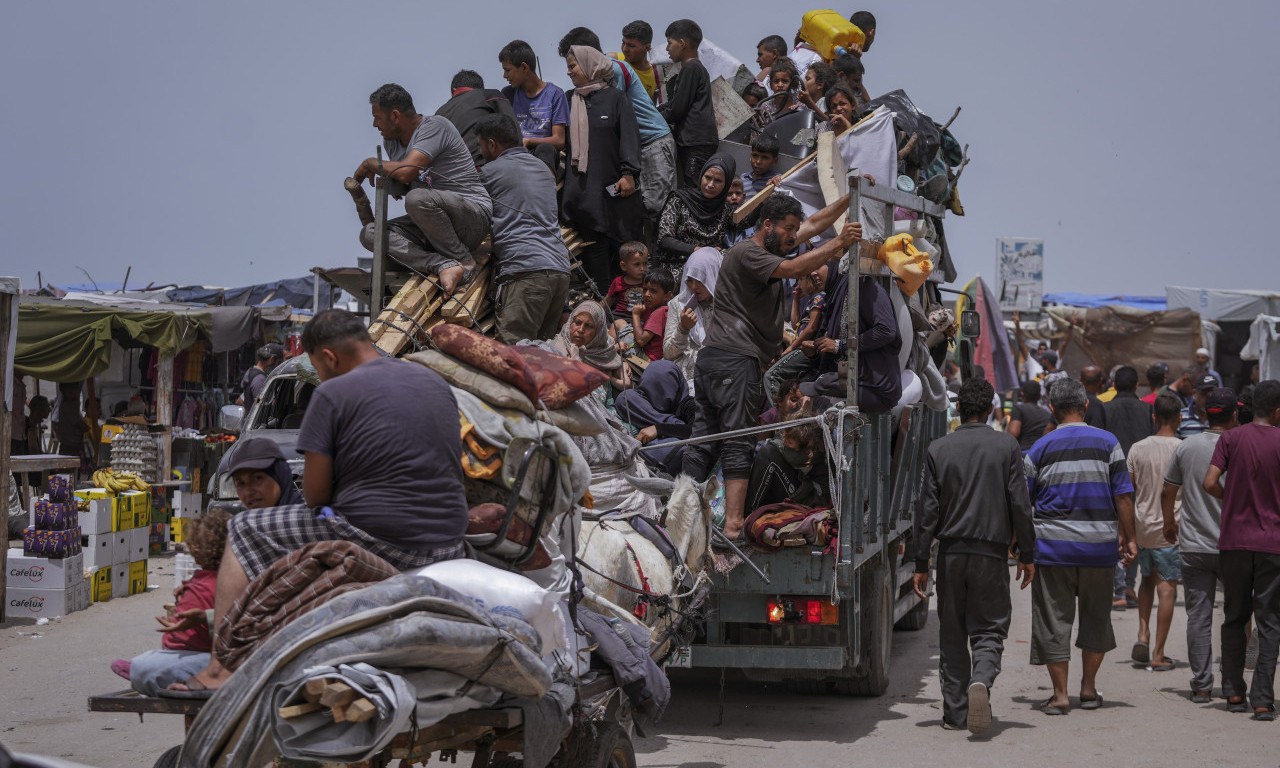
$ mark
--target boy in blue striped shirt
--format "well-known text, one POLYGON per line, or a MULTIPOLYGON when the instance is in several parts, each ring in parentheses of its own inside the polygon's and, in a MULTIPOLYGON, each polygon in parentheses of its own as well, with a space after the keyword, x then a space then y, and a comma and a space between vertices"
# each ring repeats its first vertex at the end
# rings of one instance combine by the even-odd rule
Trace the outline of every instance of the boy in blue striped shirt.
POLYGON ((1037 578, 1033 583, 1031 663, 1047 665, 1053 687, 1053 696, 1041 705, 1041 711, 1049 715, 1066 714, 1070 707, 1067 692, 1071 629, 1078 608, 1081 619, 1076 644, 1082 651, 1081 709, 1097 709, 1103 703, 1095 682, 1104 654, 1116 647, 1111 621, 1111 596, 1116 560, 1132 562, 1136 555, 1133 487, 1123 452, 1114 435, 1083 423, 1089 400, 1082 384, 1071 378, 1055 382, 1050 393, 1050 407, 1060 426, 1037 441, 1025 457, 1029 493, 1034 509, 1037 578))

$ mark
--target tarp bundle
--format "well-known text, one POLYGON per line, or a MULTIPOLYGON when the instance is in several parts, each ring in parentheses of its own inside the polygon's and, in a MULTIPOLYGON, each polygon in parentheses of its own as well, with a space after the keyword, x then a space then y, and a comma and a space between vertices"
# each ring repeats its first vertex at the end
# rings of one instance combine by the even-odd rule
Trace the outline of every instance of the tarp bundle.
MULTIPOLYGON (((1188 309, 1174 309, 1166 311, 1145 311, 1124 306, 1114 305, 1087 309, 1083 314, 1083 327, 1076 329, 1059 367, 1074 373, 1090 362, 1106 371, 1119 364, 1130 365, 1141 373, 1155 363, 1164 362, 1178 365, 1193 358, 1196 348, 1201 345, 1201 320, 1197 313, 1188 309)), ((1058 326, 1066 329, 1072 315, 1079 311, 1068 308, 1050 307, 1045 310, 1058 326)))

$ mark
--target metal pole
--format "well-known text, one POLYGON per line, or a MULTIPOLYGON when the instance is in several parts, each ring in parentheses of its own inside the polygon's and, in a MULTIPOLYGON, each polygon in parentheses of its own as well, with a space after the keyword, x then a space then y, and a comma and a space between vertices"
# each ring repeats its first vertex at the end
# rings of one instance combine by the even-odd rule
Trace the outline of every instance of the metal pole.
POLYGON ((380 145, 377 149, 378 169, 375 177, 377 184, 375 198, 375 235, 371 276, 370 321, 377 319, 384 307, 386 233, 386 214, 389 185, 384 175, 382 152, 380 145))
MULTIPOLYGON (((854 437, 861 428, 862 419, 858 410, 858 303, 860 284, 860 249, 858 243, 854 243, 849 252, 849 264, 847 274, 846 309, 841 336, 846 345, 847 376, 848 380, 846 406, 854 411, 853 428, 840 435, 842 461, 847 461, 849 469, 841 473, 839 480, 842 506, 840 518, 841 558, 850 557, 853 552, 861 547, 863 526, 860 482, 863 454, 869 449, 867 445, 861 445, 854 437)), ((860 190, 861 176, 857 168, 850 170, 848 175, 849 205, 848 222, 853 223, 860 222, 860 190)), ((857 583, 854 579, 854 597, 858 601, 857 583)))
POLYGON ((760 433, 772 431, 813 422, 821 422, 828 418, 828 413, 832 414, 833 419, 836 408, 815 416, 792 420, 786 422, 745 428, 656 444, 652 443, 641 447, 637 450, 643 451, 679 447, 698 443, 719 441, 736 437, 742 437, 760 433))

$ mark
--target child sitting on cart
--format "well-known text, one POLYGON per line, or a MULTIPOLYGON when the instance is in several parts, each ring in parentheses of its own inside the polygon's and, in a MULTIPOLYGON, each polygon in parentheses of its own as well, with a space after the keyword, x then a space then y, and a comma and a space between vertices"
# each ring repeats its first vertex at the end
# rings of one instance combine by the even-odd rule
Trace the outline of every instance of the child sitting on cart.
POLYGON ((156 617, 162 626, 158 631, 164 632, 161 648, 146 651, 130 660, 118 659, 111 664, 112 671, 129 680, 135 691, 148 696, 156 696, 171 683, 185 680, 203 669, 209 662, 212 645, 208 624, 201 621, 194 626, 178 628, 177 614, 193 611, 201 613, 213 608, 218 567, 226 545, 227 523, 232 515, 221 509, 215 509, 189 523, 186 544, 199 569, 176 590, 176 602, 169 615, 156 617))

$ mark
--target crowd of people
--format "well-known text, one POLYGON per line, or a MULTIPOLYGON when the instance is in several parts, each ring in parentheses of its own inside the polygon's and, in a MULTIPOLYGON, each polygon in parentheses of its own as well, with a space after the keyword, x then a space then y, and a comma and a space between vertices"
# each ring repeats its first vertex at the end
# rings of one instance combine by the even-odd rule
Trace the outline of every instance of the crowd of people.
POLYGON ((1254 379, 1239 392, 1224 386, 1204 347, 1173 378, 1166 363, 1153 364, 1144 372, 1149 392, 1139 397, 1139 371, 1123 364, 1108 372, 1089 364, 1075 378, 1057 366, 1064 346, 1028 350, 1018 332, 1019 351, 1028 351, 1024 372, 1035 372, 1022 384, 1005 421, 993 386, 982 378, 948 381, 957 394, 962 426, 929 447, 919 514, 916 589, 923 596, 935 540, 944 727, 982 732, 991 724, 990 691, 998 673, 1010 621, 1010 584, 1005 558, 1017 563, 1022 588, 1032 588, 1030 663, 1046 666, 1053 692, 1038 708, 1047 715, 1067 715, 1072 626, 1078 622, 1075 645, 1082 652, 1078 707, 1089 711, 1104 705, 1097 681, 1104 655, 1117 647, 1112 612, 1138 609, 1138 627, 1129 656, 1135 664, 1157 674, 1185 666, 1167 653, 1179 583, 1185 600, 1189 700, 1206 705, 1214 700, 1213 606, 1219 588, 1223 597, 1220 656, 1221 692, 1229 712, 1252 712, 1256 721, 1276 718, 1273 687, 1280 633, 1280 440, 1280 381, 1254 379), (1245 668, 1254 670, 1247 686, 1245 668))
MULTIPOLYGON (((917 331, 899 310, 912 301, 877 279, 860 281, 858 329, 844 329, 848 279, 840 260, 862 232, 856 223, 834 233, 833 225, 849 205, 847 196, 806 218, 799 201, 779 192, 739 218, 734 213, 747 196, 776 189, 781 146, 769 132, 755 135, 748 170, 717 148, 720 137, 708 70, 698 58, 704 35, 696 21, 680 18, 665 28, 666 52, 680 70, 663 84, 649 58, 655 35, 649 23, 635 20, 622 28, 619 53, 607 54, 595 32, 581 26, 566 33, 556 48, 572 88, 564 90, 540 75, 539 56, 526 41, 512 40, 496 54, 507 88, 489 91, 479 73, 464 69, 452 79, 450 99, 432 115, 419 114, 409 93, 397 84, 382 85, 369 98, 374 125, 382 134, 388 160, 366 158, 352 176, 358 182, 380 178, 405 204, 405 215, 388 222, 388 256, 453 290, 476 274, 472 253, 488 235, 495 265, 497 336, 504 342, 559 340, 558 346, 609 375, 600 397, 643 444, 758 427, 764 418, 800 418, 849 388, 841 363, 849 346, 859 347, 859 403, 866 412, 883 412, 921 400, 930 355, 911 356, 917 331), (574 229, 582 243, 580 275, 574 272, 560 225, 574 229), (780 407, 783 390, 802 393, 798 408, 780 407)), ((850 17, 866 39, 828 63, 797 34, 791 47, 778 35, 767 35, 757 46, 759 72, 743 96, 758 108, 758 126, 800 110, 812 110, 820 131, 847 129, 868 101, 862 60, 875 39, 875 17, 863 11, 850 17)), ((741 537, 759 440, 750 435, 668 450, 653 446, 644 455, 657 470, 688 473, 700 481, 719 470, 725 483, 728 538, 741 537)), ((800 471, 825 461, 819 450, 781 452, 786 436, 779 432, 769 455, 790 457, 800 471)), ((757 486, 752 503, 783 500, 757 486)), ((361 243, 373 249, 374 224, 364 224, 361 243)))

